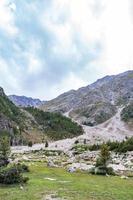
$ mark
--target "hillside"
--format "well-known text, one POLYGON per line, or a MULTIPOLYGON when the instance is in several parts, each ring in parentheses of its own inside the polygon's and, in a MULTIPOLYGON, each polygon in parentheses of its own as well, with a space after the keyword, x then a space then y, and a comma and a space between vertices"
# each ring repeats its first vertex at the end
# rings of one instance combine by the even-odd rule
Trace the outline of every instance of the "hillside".
POLYGON ((34 99, 30 97, 23 96, 13 95, 9 95, 8 98, 17 106, 21 107, 25 107, 32 106, 30 107, 34 106, 32 107, 37 107, 43 104, 44 103, 46 102, 44 101, 39 100, 41 99, 34 99))
POLYGON ((45 103, 45 104, 39 107, 43 110, 53 112, 69 113, 69 116, 80 123, 90 126, 94 126, 102 123, 114 116, 116 114, 118 107, 127 105, 127 104, 133 100, 133 71, 129 71, 116 75, 111 76, 107 76, 103 78, 98 80, 94 83, 85 87, 81 88, 77 90, 72 90, 63 94, 52 100, 45 103))
POLYGON ((8 98, 5 94, 3 89, 1 87, 0 89, 0 131, 4 131, 6 130, 10 134, 11 140, 11 144, 15 145, 22 144, 27 144, 29 140, 30 141, 34 143, 42 142, 44 140, 54 140, 66 138, 70 138, 82 134, 83 132, 82 128, 74 122, 73 123, 70 119, 63 116, 59 114, 46 113, 32 107, 28 108, 21 108, 21 109, 14 104, 8 98))
POLYGON ((21 126, 22 128, 23 124, 23 119, 24 117, 23 112, 10 101, 5 94, 3 89, 1 87, 0 90, 0 129, 8 129, 6 130, 14 128, 16 126, 21 126))
POLYGON ((133 126, 133 101, 131 102, 126 106, 125 107, 122 111, 121 114, 121 118, 123 121, 129 123, 127 124, 132 124, 133 126))
POLYGON ((30 107, 25 108, 25 110, 31 114, 34 118, 36 122, 42 131, 44 131, 48 138, 52 139, 53 140, 57 140, 62 139, 75 137, 80 135, 83 134, 83 131, 81 126, 76 123, 71 121, 71 119, 61 115, 62 114, 56 113, 54 113, 44 112, 36 108, 30 107))

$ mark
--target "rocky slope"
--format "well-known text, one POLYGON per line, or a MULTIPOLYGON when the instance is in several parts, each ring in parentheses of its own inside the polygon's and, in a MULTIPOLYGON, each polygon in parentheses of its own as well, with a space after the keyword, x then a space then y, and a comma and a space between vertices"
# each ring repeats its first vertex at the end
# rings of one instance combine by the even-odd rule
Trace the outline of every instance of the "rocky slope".
POLYGON ((33 107, 37 107, 45 103, 45 101, 41 101, 40 99, 34 99, 30 97, 22 96, 13 95, 9 95, 8 97, 16 106, 25 107, 29 107, 27 106, 33 107))
POLYGON ((94 83, 85 87, 81 88, 76 91, 72 90, 63 94, 52 100, 47 102, 43 105, 40 106, 41 109, 45 111, 55 112, 68 113, 69 111, 69 116, 80 123, 90 126, 94 126, 102 123, 109 119, 115 115, 117 111, 117 108, 122 105, 124 106, 131 102, 133 99, 133 71, 129 71, 116 75, 111 76, 107 76, 103 78, 98 80, 94 83))

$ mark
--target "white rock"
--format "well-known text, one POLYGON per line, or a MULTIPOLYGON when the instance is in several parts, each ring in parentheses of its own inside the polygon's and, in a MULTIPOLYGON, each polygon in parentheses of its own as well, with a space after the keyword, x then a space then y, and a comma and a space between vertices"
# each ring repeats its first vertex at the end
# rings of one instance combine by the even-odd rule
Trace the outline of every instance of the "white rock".
POLYGON ((128 179, 128 177, 123 175, 122 177, 121 175, 121 179, 128 179))

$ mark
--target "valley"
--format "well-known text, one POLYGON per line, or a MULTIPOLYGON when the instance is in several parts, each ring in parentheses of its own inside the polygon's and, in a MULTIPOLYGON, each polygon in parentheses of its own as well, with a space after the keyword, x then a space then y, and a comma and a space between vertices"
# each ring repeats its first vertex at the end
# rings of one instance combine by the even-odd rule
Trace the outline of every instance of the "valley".
POLYGON ((0 137, 8 136, 11 147, 11 152, 9 158, 9 166, 24 165, 29 167, 28 179, 30 177, 28 184, 23 184, 3 187, 1 184, 0 191, 1 200, 37 199, 46 200, 70 200, 75 199, 75 193, 77 199, 89 200, 93 199, 97 200, 104 199, 108 200, 112 199, 119 200, 131 200, 133 196, 132 190, 133 178, 133 72, 129 71, 115 76, 107 76, 88 86, 80 89, 76 91, 72 90, 50 101, 40 102, 39 100, 16 96, 12 99, 7 96, 1 87, 0 92, 0 137), (109 157, 106 168, 106 172, 101 165, 97 165, 101 149, 106 146, 109 157), (121 183, 124 190, 121 193, 121 183), (16 99, 21 103, 15 103, 16 99), (105 176, 98 176, 99 174, 105 176))
POLYGON ((0 0, 0 200, 133 200, 133 1, 129 0, 55 0, 0 0))

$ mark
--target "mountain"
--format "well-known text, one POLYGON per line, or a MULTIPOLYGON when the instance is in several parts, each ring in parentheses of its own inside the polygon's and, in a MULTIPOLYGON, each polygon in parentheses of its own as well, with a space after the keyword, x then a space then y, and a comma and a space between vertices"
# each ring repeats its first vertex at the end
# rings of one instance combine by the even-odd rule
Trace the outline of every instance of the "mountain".
POLYGON ((41 101, 40 99, 34 99, 30 97, 22 96, 13 95, 9 95, 8 97, 16 106, 23 107, 29 107, 27 106, 32 107, 37 107, 45 103, 45 101, 41 101))
POLYGON ((133 101, 133 71, 131 70, 120 74, 111 76, 107 76, 103 78, 98 80, 94 83, 85 87, 81 88, 77 90, 72 90, 63 94, 52 100, 47 102, 39 107, 41 108, 41 109, 45 111, 56 112, 60 112, 68 116, 69 116, 80 123, 91 126, 95 126, 96 125, 104 122, 112 117, 116 114, 118 107, 127 105, 133 101))
POLYGON ((60 114, 44 112, 36 108, 32 107, 21 108, 17 106, 8 98, 4 92, 4 91, 0 86, 0 135, 3 134, 7 134, 9 135, 11 140, 11 144, 15 145, 22 144, 28 144, 29 141, 32 141, 34 143, 42 143, 42 141, 51 140, 56 140, 78 136, 78 135, 83 134, 83 130, 81 126, 74 122, 70 119, 60 114))
POLYGON ((55 140, 63 139, 68 138, 72 138, 80 135, 83 134, 83 130, 81 126, 71 120, 71 119, 61 115, 60 113, 55 113, 45 112, 36 108, 30 107, 28 107, 24 109, 33 116, 35 121, 43 132, 45 132, 45 133, 50 139, 55 140))
POLYGON ((72 90, 63 94, 56 98, 50 101, 46 102, 38 108, 30 107, 19 107, 14 104, 6 95, 0 86, 0 135, 2 131, 8 131, 11 139, 11 144, 27 144, 30 140, 34 143, 40 143, 47 140, 58 140, 62 139, 75 137, 74 141, 78 139, 87 139, 90 143, 95 142, 107 140, 111 139, 122 140, 126 137, 132 136, 133 130, 133 71, 128 71, 121 74, 111 76, 107 76, 86 87, 81 88, 77 90, 72 90))
POLYGON ((8 98, 5 94, 3 89, 1 87, 0 90, 0 130, 2 130, 3 129, 12 131, 15 127, 20 126, 21 126, 21 120, 23 119, 23 115, 20 109, 13 104, 8 98))

